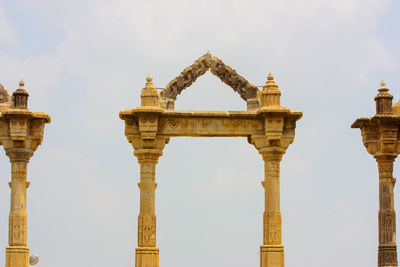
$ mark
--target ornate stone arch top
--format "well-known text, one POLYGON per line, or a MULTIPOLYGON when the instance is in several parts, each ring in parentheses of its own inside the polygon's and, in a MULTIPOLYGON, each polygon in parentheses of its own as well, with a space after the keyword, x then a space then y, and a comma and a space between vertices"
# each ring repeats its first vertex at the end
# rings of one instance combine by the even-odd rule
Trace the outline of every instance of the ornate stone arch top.
POLYGON ((190 66, 184 69, 181 74, 170 82, 168 84, 160 93, 161 99, 165 108, 173 108, 173 102, 181 92, 192 84, 199 77, 209 70, 215 75, 221 79, 221 81, 229 86, 241 96, 241 98, 247 101, 251 99, 256 100, 258 93, 258 87, 250 83, 243 77, 239 75, 236 71, 208 52, 197 60, 190 66))

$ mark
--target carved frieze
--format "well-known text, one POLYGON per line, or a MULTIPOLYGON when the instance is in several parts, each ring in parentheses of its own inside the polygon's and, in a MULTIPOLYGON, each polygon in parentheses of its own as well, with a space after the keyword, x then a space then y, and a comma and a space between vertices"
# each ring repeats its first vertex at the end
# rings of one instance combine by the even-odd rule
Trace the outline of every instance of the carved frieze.
POLYGON ((190 117, 171 117, 163 115, 159 118, 158 133, 163 135, 174 136, 246 136, 263 131, 263 122, 256 118, 230 118, 206 116, 202 117, 198 117, 194 116, 190 117))

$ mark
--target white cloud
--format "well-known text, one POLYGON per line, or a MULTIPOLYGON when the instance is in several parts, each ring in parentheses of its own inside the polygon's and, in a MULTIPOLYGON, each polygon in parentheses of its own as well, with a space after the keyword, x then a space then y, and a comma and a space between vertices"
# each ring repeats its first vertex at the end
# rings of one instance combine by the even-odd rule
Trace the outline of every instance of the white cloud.
POLYGON ((50 101, 55 89, 53 88, 59 80, 60 63, 58 59, 50 54, 38 55, 34 55, 23 58, 16 57, 0 52, 0 67, 1 79, 0 81, 8 91, 10 94, 17 89, 20 80, 24 79, 25 83, 25 87, 30 95, 29 106, 32 111, 39 111, 46 109, 48 113, 52 105, 50 101))
POLYGON ((4 10, 0 5, 0 44, 4 43, 5 44, 12 45, 10 44, 15 44, 18 42, 18 38, 17 29, 12 25, 8 21, 4 10))

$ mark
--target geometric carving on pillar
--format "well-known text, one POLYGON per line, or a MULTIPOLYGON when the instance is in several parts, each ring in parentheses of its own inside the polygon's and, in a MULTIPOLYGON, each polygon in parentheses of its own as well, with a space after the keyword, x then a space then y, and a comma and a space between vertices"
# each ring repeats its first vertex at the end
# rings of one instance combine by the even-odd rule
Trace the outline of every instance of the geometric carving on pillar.
POLYGON ((6 267, 29 267, 29 249, 27 246, 27 223, 26 200, 26 192, 29 185, 27 181, 27 165, 34 152, 41 143, 43 138, 44 128, 44 124, 50 122, 50 118, 47 114, 40 112, 32 112, 28 110, 28 94, 24 87, 24 82, 21 80, 19 88, 13 93, 12 97, 8 97, 8 93, 4 92, 3 86, 0 86, 1 101, 0 102, 0 142, 3 146, 5 151, 11 162, 11 182, 9 182, 11 193, 11 198, 9 220, 9 245, 6 249, 6 267))
POLYGON ((393 176, 393 166, 395 159, 400 152, 400 133, 399 129, 400 123, 399 102, 392 107, 392 102, 393 96, 390 94, 385 81, 381 80, 381 85, 375 98, 376 104, 376 114, 370 118, 362 118, 358 119, 352 124, 351 128, 360 128, 364 145, 369 153, 376 159, 378 167, 379 179, 379 201, 378 224, 378 267, 398 266, 396 240, 396 216, 394 206, 394 200, 393 191, 396 180, 393 176))
POLYGON ((125 134, 132 147, 140 165, 140 180, 138 184, 140 192, 140 210, 138 218, 138 246, 136 250, 135 267, 159 267, 159 250, 156 246, 156 215, 155 211, 156 165, 164 147, 171 137, 178 136, 209 137, 245 137, 250 143, 254 145, 262 156, 265 164, 265 178, 262 184, 265 189, 265 210, 263 218, 263 242, 260 261, 261 267, 284 267, 284 249, 282 245, 282 239, 279 180, 280 172, 280 162, 289 145, 294 141, 296 122, 303 115, 300 111, 288 109, 280 105, 281 92, 275 82, 273 76, 269 73, 267 82, 262 91, 237 74, 234 70, 212 55, 208 53, 198 59, 194 64, 187 68, 161 91, 156 90, 149 74, 146 84, 141 93, 141 106, 120 112, 120 118, 125 121, 125 134), (225 83, 232 87, 247 103, 247 111, 174 111, 174 102, 176 97, 209 69, 225 83))

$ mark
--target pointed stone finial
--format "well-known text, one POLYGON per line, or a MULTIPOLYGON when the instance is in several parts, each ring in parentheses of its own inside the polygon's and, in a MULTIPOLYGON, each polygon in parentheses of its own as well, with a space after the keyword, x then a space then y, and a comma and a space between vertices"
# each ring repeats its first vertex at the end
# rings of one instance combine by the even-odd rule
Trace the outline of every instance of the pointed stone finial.
POLYGON ((272 89, 272 87, 276 88, 278 87, 275 82, 274 79, 274 78, 271 72, 270 71, 267 77, 267 81, 264 87, 263 86, 264 90, 267 86, 270 89, 272 89))
POLYGON ((25 84, 23 79, 22 78, 19 84, 19 88, 13 93, 13 104, 14 108, 23 109, 27 109, 28 101, 29 94, 27 92, 24 87, 25 84))
POLYGON ((153 82, 152 81, 153 79, 150 74, 149 74, 146 79, 146 84, 144 88, 142 89, 141 98, 142 106, 157 106, 158 104, 158 93, 154 86, 153 82))
MULTIPOLYGON (((150 91, 148 90, 152 91, 155 90, 156 92, 156 89, 155 89, 152 81, 153 79, 149 73, 146 79, 146 84, 144 89, 142 90, 150 91)), ((149 93, 147 92, 146 92, 147 94, 149 93)), ((142 92, 143 94, 143 91, 142 92)))
POLYGON ((388 92, 389 90, 386 84, 386 82, 383 78, 380 83, 380 87, 381 86, 378 90, 380 92, 388 92))
POLYGON ((378 90, 378 92, 379 92, 375 98, 376 104, 376 114, 393 114, 392 103, 393 96, 389 93, 389 89, 386 84, 386 82, 383 78, 380 83, 380 87, 381 86, 378 90))
POLYGON ((263 88, 261 100, 261 106, 264 107, 268 107, 266 106, 273 107, 280 107, 280 99, 281 93, 277 84, 275 83, 274 78, 271 72, 270 72, 267 77, 267 81, 264 87, 263 88))

